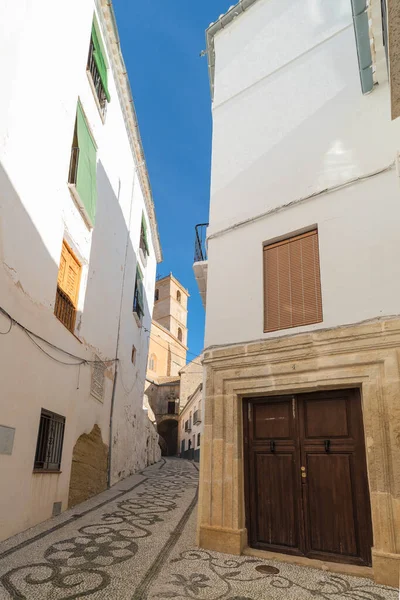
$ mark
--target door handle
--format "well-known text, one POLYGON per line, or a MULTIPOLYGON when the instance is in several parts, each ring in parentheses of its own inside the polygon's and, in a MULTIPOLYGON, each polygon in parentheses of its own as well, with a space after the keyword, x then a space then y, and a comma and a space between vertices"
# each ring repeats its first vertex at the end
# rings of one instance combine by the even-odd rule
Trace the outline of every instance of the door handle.
POLYGON ((275 451, 275 442, 276 441, 272 440, 270 442, 270 447, 271 453, 274 453, 275 451))
POLYGON ((326 440, 324 441, 325 451, 327 453, 329 453, 331 444, 331 441, 330 440, 326 440))

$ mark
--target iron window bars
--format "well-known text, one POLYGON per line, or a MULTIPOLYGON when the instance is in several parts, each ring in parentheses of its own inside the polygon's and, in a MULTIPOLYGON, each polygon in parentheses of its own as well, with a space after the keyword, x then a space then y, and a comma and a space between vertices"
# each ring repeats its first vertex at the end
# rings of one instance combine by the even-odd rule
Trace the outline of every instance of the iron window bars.
POLYGON ((34 470, 49 471, 60 471, 63 444, 65 425, 65 417, 59 415, 42 408, 40 420, 37 443, 34 466, 34 470))

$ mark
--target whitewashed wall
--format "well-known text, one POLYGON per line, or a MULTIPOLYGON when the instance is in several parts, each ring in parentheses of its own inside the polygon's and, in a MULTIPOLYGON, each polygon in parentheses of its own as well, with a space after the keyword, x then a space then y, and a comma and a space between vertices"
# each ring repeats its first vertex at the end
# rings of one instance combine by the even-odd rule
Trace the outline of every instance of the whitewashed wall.
POLYGON ((398 233, 400 226, 400 187, 396 169, 364 182, 301 204, 244 227, 213 238, 221 229, 316 192, 385 167, 395 159, 400 146, 400 121, 391 122, 388 84, 383 76, 370 95, 362 96, 350 0, 259 0, 255 5, 215 36, 216 57, 211 200, 208 254, 209 258, 207 292, 206 346, 246 341, 348 323, 399 313, 400 275, 398 233), (262 243, 317 224, 319 233, 324 321, 317 325, 269 334, 263 334, 262 243))
POLYGON ((201 448, 202 436, 204 425, 203 395, 201 390, 197 390, 183 409, 179 417, 178 432, 178 453, 182 455, 181 451, 182 447, 182 440, 185 446, 184 451, 189 450, 189 439, 191 442, 191 449, 197 450, 201 448), (193 420, 194 414, 196 410, 201 410, 201 421, 195 424, 193 420), (192 426, 190 432, 185 431, 185 422, 189 420, 191 419, 192 426), (200 434, 200 446, 198 443, 198 434, 200 434))
MULTIPOLYGON (((101 121, 87 77, 86 67, 94 8, 92 0, 72 0, 63 7, 61 21, 59 7, 51 0, 4 1, 0 10, 0 53, 4 57, 0 106, 0 305, 24 325, 67 351, 91 360, 96 352, 102 359, 115 358, 121 297, 123 291, 119 358, 122 377, 117 380, 113 430, 112 483, 146 465, 149 457, 145 439, 157 437, 144 418, 142 403, 147 360, 148 332, 137 326, 132 310, 142 211, 145 207, 111 70, 109 74, 110 102, 105 123, 101 121), (67 185, 68 171, 78 96, 81 101, 98 147, 97 158, 98 201, 95 228, 89 231, 71 198, 67 185), (53 315, 62 239, 67 238, 83 265, 76 338, 53 315), (122 291, 126 241, 128 245, 125 284, 122 291), (136 365, 131 364, 132 344, 137 348, 136 365)), ((109 368, 103 404, 90 396, 90 367, 67 367, 52 361, 39 351, 17 326, 0 339, 1 390, 0 395, 0 424, 16 428, 12 456, 0 455, 1 488, 8 492, 0 494, 0 537, 4 538, 51 516, 53 502, 61 500, 66 509, 73 446, 81 433, 89 433, 96 422, 100 426, 104 443, 109 444, 109 420, 113 370, 109 368), (66 425, 61 474, 32 474, 41 407, 66 416, 66 425)), ((156 267, 154 248, 149 235, 150 253, 145 269, 146 314, 142 323, 150 330, 156 267)), ((9 323, 0 314, 0 331, 6 331, 9 323)))

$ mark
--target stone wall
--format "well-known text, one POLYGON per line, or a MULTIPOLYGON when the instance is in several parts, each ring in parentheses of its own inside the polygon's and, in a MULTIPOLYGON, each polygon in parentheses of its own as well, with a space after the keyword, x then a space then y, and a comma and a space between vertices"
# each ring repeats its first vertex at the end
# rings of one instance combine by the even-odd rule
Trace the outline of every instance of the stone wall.
POLYGON ((158 385, 153 383, 146 382, 145 394, 147 395, 148 402, 155 416, 156 420, 159 420, 160 416, 167 414, 168 410, 168 401, 173 401, 180 398, 180 383, 178 378, 171 378, 171 382, 158 385))
POLYGON ((392 111, 392 118, 394 119, 400 116, 400 4, 395 0, 388 0, 388 22, 390 66, 391 99, 392 111))
POLYGON ((82 434, 78 439, 74 447, 73 452, 68 504, 68 507, 72 507, 105 490, 107 485, 108 446, 103 443, 101 433, 99 426, 95 424, 90 434, 82 434))
POLYGON ((180 386, 180 408, 182 409, 187 403, 190 396, 194 393, 196 389, 203 380, 203 368, 201 363, 202 357, 198 356, 184 367, 184 368, 180 370, 181 381, 180 386))
POLYGON ((327 330, 217 348, 205 351, 204 364, 206 368, 204 429, 200 470, 199 523, 199 545, 205 548, 239 555, 247 545, 247 532, 245 524, 243 448, 242 398, 255 395, 262 396, 329 389, 358 387, 361 391, 374 541, 372 552, 373 575, 377 582, 398 587, 400 562, 400 320, 398 317, 327 330))

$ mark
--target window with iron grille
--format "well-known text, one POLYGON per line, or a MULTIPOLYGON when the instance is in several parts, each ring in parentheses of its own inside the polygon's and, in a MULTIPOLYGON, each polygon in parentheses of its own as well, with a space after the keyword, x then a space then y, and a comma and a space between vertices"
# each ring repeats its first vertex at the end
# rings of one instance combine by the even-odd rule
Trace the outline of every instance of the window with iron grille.
POLYGON ((199 433, 198 432, 197 441, 197 445, 199 448, 200 444, 200 438, 201 434, 199 433))
POLYGON ((65 417, 59 415, 42 408, 41 412, 34 466, 34 470, 49 471, 60 471, 65 425, 65 417))
POLYGON ((175 414, 176 412, 176 406, 175 401, 168 401, 168 414, 175 414))
POLYGON ((146 223, 143 215, 142 217, 141 227, 140 242, 140 247, 144 255, 149 255, 149 249, 147 237, 147 230, 146 223))
POLYGON ((137 314, 140 320, 144 314, 144 309, 143 278, 142 274, 138 266, 137 268, 134 295, 133 307, 133 311, 137 314))
POLYGON ((87 70, 90 74, 92 80, 95 93, 100 106, 100 111, 104 119, 106 112, 107 104, 110 100, 110 95, 108 89, 108 72, 98 33, 94 24, 93 24, 92 29, 87 66, 87 70))

